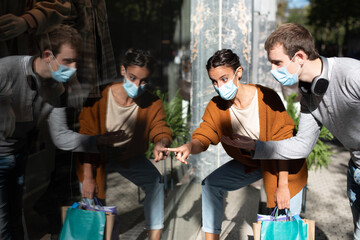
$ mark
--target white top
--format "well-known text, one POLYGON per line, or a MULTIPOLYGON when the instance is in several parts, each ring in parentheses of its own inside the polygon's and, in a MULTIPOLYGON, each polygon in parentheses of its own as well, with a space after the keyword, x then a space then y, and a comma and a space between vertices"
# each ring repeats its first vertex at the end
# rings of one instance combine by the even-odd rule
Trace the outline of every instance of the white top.
MULTIPOLYGON (((107 106, 106 121, 106 129, 108 132, 112 132, 120 130, 124 130, 128 136, 133 136, 135 126, 138 107, 135 103, 129 106, 120 106, 115 100, 111 88, 109 90, 107 106)), ((118 147, 123 145, 130 141, 131 137, 125 141, 119 142, 114 144, 114 147, 118 147)))
POLYGON ((233 132, 238 134, 241 135, 247 136, 253 139, 259 139, 260 132, 259 115, 258 97, 257 90, 250 104, 247 108, 241 109, 237 108, 234 104, 230 107, 230 113, 233 131, 233 132))

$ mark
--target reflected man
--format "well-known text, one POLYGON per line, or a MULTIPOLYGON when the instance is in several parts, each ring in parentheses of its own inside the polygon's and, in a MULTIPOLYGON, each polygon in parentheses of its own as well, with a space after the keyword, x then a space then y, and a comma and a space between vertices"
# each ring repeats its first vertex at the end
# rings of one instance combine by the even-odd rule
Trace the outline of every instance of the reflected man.
POLYGON ((70 27, 60 26, 52 34, 52 50, 48 49, 43 51, 41 57, 37 56, 11 56, 0 59, 0 120, 1 124, 0 129, 0 239, 23 239, 24 235, 22 224, 22 195, 24 180, 24 175, 29 143, 31 139, 32 132, 36 127, 43 109, 44 105, 51 106, 55 106, 59 96, 65 91, 62 82, 64 82, 75 73, 77 49, 82 40, 76 31, 70 27))

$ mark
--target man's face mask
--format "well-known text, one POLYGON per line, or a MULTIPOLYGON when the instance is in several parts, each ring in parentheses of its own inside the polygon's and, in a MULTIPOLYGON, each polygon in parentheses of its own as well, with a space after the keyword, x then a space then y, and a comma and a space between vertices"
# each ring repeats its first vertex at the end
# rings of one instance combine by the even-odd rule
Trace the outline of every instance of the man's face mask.
POLYGON ((236 70, 234 75, 232 79, 223 85, 219 88, 215 85, 213 85, 215 90, 220 96, 222 98, 225 100, 229 100, 233 99, 236 95, 238 88, 238 79, 237 81, 237 85, 234 84, 233 81, 236 75, 239 68, 240 68, 239 66, 236 70))
POLYGON ((76 68, 74 68, 59 64, 59 63, 53 54, 51 52, 53 59, 59 67, 57 71, 54 71, 50 63, 48 64, 51 71, 51 75, 53 79, 59 82, 63 82, 61 83, 67 82, 70 77, 76 72, 76 68))
POLYGON ((140 85, 139 87, 134 83, 129 80, 126 75, 126 71, 124 68, 124 81, 125 79, 123 86, 126 92, 130 98, 134 98, 138 97, 144 93, 145 91, 146 84, 140 85))
POLYGON ((285 86, 289 86, 294 84, 298 82, 298 76, 297 74, 300 69, 300 65, 298 63, 298 69, 295 74, 291 74, 287 69, 287 68, 291 62, 292 62, 296 55, 295 55, 287 65, 283 67, 281 67, 277 69, 271 70, 271 73, 275 79, 283 85, 285 86))

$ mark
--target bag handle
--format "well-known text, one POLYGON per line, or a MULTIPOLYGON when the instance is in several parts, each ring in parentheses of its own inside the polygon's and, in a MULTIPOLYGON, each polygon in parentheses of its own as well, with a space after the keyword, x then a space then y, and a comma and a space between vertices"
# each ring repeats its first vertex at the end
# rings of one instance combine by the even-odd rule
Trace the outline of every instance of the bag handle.
POLYGON ((103 205, 99 199, 95 196, 93 198, 96 205, 103 207, 103 205))
MULTIPOLYGON (((278 212, 279 210, 277 206, 276 206, 271 214, 271 217, 272 215, 274 217, 274 221, 277 221, 278 216, 278 212)), ((292 215, 290 209, 285 209, 285 211, 287 219, 289 219, 289 221, 293 221, 292 215)))

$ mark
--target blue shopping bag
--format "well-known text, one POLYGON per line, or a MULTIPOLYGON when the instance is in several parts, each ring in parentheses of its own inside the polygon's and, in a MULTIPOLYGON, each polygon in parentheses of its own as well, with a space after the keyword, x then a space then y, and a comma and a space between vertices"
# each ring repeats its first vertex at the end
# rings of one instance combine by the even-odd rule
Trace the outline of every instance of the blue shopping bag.
POLYGON ((266 221, 262 222, 261 229, 261 240, 306 240, 307 238, 307 228, 306 224, 302 221, 296 220, 292 220, 294 221, 266 221))
POLYGON ((60 240, 103 240, 105 223, 105 212, 97 211, 89 211, 72 207, 67 210, 65 219, 60 235, 60 240))
POLYGON ((286 214, 289 220, 290 221, 279 221, 278 216, 278 210, 276 210, 276 213, 274 217, 273 221, 263 221, 261 225, 260 239, 263 240, 307 240, 307 226, 299 217, 293 218, 289 210, 286 214))

